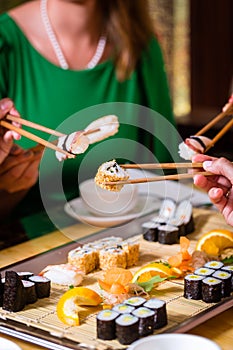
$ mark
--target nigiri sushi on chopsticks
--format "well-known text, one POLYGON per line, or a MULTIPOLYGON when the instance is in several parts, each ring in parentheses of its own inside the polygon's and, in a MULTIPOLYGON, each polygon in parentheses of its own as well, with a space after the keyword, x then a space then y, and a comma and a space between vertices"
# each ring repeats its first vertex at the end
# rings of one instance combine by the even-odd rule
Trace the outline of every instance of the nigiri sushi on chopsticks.
POLYGON ((231 96, 226 108, 223 108, 223 112, 219 114, 214 118, 199 131, 195 135, 185 139, 186 140, 179 145, 179 153, 182 158, 186 160, 191 160, 194 155, 200 153, 206 153, 210 148, 214 146, 217 141, 233 126, 233 119, 230 120, 219 132, 213 139, 203 136, 203 134, 225 117, 232 116, 233 112, 233 101, 231 96))
POLYGON ((10 130, 13 130, 17 132, 21 135, 26 137, 36 142, 41 146, 50 148, 56 151, 56 156, 59 161, 70 158, 74 158, 78 154, 84 153, 90 144, 97 142, 114 135, 118 132, 119 124, 117 116, 113 115, 110 115, 99 118, 88 125, 85 129, 80 131, 76 131, 68 135, 60 132, 18 117, 13 116, 8 114, 5 119, 0 121, 0 125, 10 130), (58 137, 58 139, 54 141, 50 142, 41 138, 34 134, 23 129, 18 125, 24 125, 47 133, 58 137), (8 122, 8 120, 13 122, 14 124, 8 122))

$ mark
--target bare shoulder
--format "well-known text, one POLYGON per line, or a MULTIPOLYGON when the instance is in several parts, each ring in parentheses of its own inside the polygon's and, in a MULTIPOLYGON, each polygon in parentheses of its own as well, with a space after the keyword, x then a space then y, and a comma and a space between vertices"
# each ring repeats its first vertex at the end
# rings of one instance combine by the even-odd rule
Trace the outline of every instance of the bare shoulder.
POLYGON ((8 11, 9 14, 22 29, 29 27, 29 29, 31 25, 34 21, 33 28, 35 25, 35 20, 36 22, 38 17, 39 19, 39 3, 41 3, 37 0, 33 0, 35 1, 30 1, 16 7, 8 11))
POLYGON ((34 41, 33 38, 34 37, 39 35, 40 21, 40 1, 38 0, 33 0, 35 1, 30 1, 23 4, 12 9, 8 12, 9 14, 30 40, 34 41))

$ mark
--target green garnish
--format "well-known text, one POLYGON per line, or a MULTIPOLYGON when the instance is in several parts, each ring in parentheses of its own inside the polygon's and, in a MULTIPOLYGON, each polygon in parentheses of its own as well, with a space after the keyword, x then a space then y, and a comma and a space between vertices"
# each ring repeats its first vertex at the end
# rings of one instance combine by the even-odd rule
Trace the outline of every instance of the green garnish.
POLYGON ((229 257, 223 259, 222 262, 225 264, 232 264, 233 262, 233 255, 229 257))
POLYGON ((159 283, 167 279, 168 278, 162 278, 158 275, 156 275, 146 282, 136 282, 136 284, 137 284, 144 289, 145 292, 150 292, 153 288, 155 283, 159 283))

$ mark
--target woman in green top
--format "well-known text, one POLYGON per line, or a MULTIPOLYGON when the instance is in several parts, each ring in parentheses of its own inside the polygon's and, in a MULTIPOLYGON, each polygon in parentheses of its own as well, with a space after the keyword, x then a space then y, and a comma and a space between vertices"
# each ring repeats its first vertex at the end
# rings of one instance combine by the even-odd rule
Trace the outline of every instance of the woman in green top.
MULTIPOLYGON (((110 158, 121 157, 130 161, 138 162, 141 156, 145 162, 153 154, 159 162, 172 161, 172 151, 176 152, 176 137, 168 87, 161 50, 153 31, 153 26, 149 16, 148 5, 145 0, 78 0, 74 1, 60 0, 38 0, 28 2, 0 16, 0 98, 8 97, 13 100, 16 108, 22 117, 54 129, 67 133, 85 128, 90 122, 104 115, 115 114, 119 117, 120 129, 114 138, 117 143, 110 144, 106 143, 106 147, 100 148, 102 159, 93 149, 93 157, 85 163, 85 155, 74 160, 66 160, 62 165, 56 160, 53 151, 46 149, 39 170, 42 197, 46 202, 46 206, 53 207, 64 202, 63 194, 54 184, 54 179, 60 176, 66 200, 73 198, 78 195, 77 173, 81 160, 86 166, 79 180, 94 176, 93 172, 97 165, 110 158), (146 155, 147 151, 137 149, 136 144, 146 148, 151 155, 146 155), (135 143, 124 144, 126 139, 135 143), (123 154, 127 148, 130 153, 123 154), (123 152, 121 156, 120 148, 123 152)), ((21 191, 14 190, 13 195, 9 186, 4 188, 4 181, 1 185, 5 200, 10 196, 15 196, 16 202, 23 199, 13 215, 26 216, 32 212, 40 211, 42 207, 38 194, 38 187, 30 185, 20 177, 21 191), (32 197, 35 201, 36 207, 32 205, 32 197)), ((36 145, 31 141, 22 137, 18 143, 24 150, 36 145)), ((9 165, 8 178, 12 178, 10 171, 14 171, 14 183, 17 179, 17 166, 11 169, 9 165)), ((38 132, 37 135, 45 138, 49 136, 38 132)))

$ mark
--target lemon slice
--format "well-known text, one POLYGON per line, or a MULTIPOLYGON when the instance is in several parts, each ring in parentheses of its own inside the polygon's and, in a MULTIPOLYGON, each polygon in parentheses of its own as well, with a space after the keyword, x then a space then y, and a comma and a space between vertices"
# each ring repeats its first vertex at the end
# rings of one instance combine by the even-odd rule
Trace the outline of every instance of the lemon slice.
POLYGON ((196 246, 196 250, 200 251, 204 251, 209 255, 217 255, 224 249, 233 247, 233 232, 232 232, 228 230, 220 229, 218 230, 212 230, 204 234, 198 241, 196 246))
POLYGON ((79 310, 79 306, 95 306, 99 305, 102 301, 102 299, 98 293, 93 290, 89 288, 83 287, 77 287, 69 290, 62 295, 58 302, 57 307, 57 315, 60 320, 64 323, 70 326, 77 326, 80 324, 78 312, 79 310))
POLYGON ((139 282, 141 282, 140 283, 149 281, 151 278, 157 275, 158 275, 163 278, 163 277, 167 277, 172 275, 171 270, 167 265, 161 262, 153 262, 144 266, 135 272, 134 277, 133 275, 132 283, 139 282))

